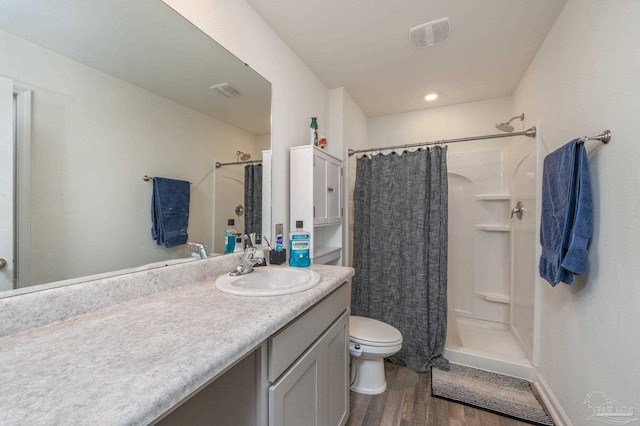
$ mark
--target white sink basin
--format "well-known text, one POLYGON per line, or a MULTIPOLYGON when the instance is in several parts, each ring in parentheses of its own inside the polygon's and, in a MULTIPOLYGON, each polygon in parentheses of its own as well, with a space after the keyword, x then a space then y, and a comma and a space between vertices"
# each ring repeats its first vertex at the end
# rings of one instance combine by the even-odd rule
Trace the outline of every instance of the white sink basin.
POLYGON ((317 285, 322 280, 319 274, 307 268, 297 268, 274 266, 262 267, 254 268, 253 272, 240 276, 231 276, 227 273, 217 278, 215 284, 218 289, 226 293, 247 296, 269 296, 289 294, 307 290, 317 285))

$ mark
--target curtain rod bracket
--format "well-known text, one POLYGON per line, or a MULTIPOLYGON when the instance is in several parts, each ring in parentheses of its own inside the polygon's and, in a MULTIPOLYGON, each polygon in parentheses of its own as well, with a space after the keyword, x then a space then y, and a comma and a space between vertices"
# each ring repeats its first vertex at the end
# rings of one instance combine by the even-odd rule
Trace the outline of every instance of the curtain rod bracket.
POLYGON ((534 126, 524 131, 524 136, 535 138, 537 133, 537 128, 534 126))

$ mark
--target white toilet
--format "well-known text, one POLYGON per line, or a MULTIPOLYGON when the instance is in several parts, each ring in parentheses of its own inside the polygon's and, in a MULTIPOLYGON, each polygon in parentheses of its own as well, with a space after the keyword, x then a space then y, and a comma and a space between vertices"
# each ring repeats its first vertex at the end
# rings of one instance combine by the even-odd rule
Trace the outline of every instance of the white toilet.
POLYGON ((351 316, 349 326, 350 340, 349 347, 351 355, 355 357, 355 361, 352 365, 351 377, 353 381, 350 389, 355 392, 363 394, 378 394, 386 391, 386 383, 383 358, 396 354, 402 347, 402 334, 394 327, 378 320, 357 316, 351 316))

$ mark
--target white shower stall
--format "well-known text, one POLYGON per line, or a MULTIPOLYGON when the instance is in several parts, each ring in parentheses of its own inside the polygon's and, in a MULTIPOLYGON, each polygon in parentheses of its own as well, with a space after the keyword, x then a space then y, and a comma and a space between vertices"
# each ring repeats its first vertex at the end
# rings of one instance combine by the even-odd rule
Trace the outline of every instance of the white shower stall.
POLYGON ((531 380, 535 374, 532 366, 534 333, 535 234, 537 165, 534 142, 530 153, 514 167, 508 165, 508 148, 501 149, 452 153, 448 155, 449 226, 448 269, 448 329, 445 357, 453 362, 531 380), (522 216, 510 214, 519 200, 523 203, 522 216))
MULTIPOLYGON (((535 341, 535 312, 537 263, 536 252, 537 243, 536 222, 540 215, 536 200, 540 170, 537 139, 516 136, 497 142, 470 142, 451 146, 447 155, 448 181, 448 327, 445 357, 452 362, 529 380, 534 379, 536 354, 535 341), (509 215, 519 200, 523 204, 523 213, 521 219, 509 215)), ((353 212, 353 199, 356 169, 356 155, 349 157, 347 171, 348 193, 347 206, 348 231, 345 236, 347 264, 352 264, 353 212)), ((391 121, 401 129, 408 124, 391 121)), ((375 129, 396 128, 388 124, 375 129)), ((472 133, 483 133, 477 130, 468 130, 472 133)))

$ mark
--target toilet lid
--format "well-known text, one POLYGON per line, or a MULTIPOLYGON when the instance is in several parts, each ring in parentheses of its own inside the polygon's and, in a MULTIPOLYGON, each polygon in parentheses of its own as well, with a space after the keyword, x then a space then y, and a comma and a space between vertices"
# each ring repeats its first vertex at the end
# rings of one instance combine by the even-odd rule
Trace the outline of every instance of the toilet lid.
POLYGON ((383 322, 369 318, 357 316, 351 316, 349 326, 350 340, 355 342, 373 346, 389 346, 398 344, 402 342, 402 335, 396 328, 383 322))

